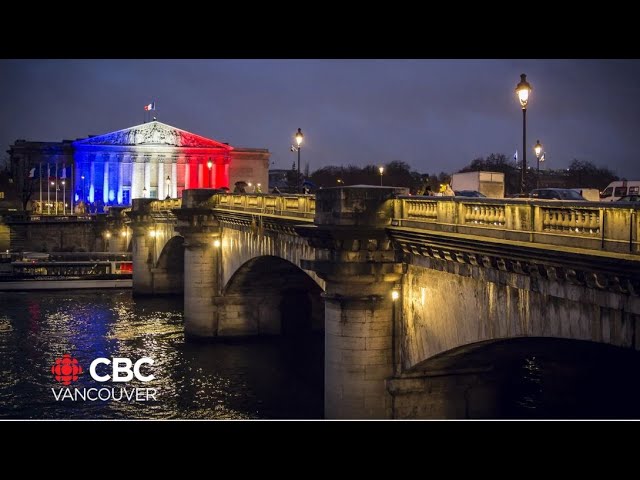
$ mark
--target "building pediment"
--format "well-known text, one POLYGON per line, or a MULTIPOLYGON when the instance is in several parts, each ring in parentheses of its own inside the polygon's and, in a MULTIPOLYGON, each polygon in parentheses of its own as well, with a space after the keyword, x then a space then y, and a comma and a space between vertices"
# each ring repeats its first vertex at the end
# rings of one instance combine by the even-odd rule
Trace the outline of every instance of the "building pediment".
POLYGON ((85 146, 139 146, 143 145, 158 146, 167 146, 201 148, 220 148, 230 150, 234 149, 226 144, 198 135, 177 128, 157 121, 147 123, 102 135, 92 137, 74 142, 74 146, 80 147, 85 146))

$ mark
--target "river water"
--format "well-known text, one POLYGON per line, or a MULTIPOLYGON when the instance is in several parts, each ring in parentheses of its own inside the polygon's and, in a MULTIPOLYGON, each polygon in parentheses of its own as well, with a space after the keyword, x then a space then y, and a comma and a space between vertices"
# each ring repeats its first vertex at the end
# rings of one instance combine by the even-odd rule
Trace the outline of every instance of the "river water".
MULTIPOLYGON (((183 307, 180 298, 133 298, 129 290, 84 291, 0 293, 0 418, 120 418, 241 419, 266 418, 321 418, 323 413, 323 337, 311 337, 302 342, 293 342, 279 337, 185 344, 182 323, 183 307), (145 383, 134 380, 126 386, 157 389, 156 401, 56 401, 52 391, 64 386, 55 380, 51 370, 56 358, 62 357, 67 352, 78 360, 84 371, 69 387, 82 389, 121 386, 110 382, 100 384, 89 377, 89 365, 94 358, 129 357, 132 361, 149 356, 156 363, 140 368, 144 374, 154 374, 154 380, 145 383)), ((110 370, 102 365, 101 375, 110 370)))
MULTIPOLYGON (((185 343, 183 331, 183 306, 180 298, 133 298, 129 290, 0 293, 0 418, 55 419, 138 419, 256 419, 323 418, 323 335, 292 340, 281 337, 246 338, 211 342, 185 343), (155 388, 157 400, 141 401, 57 401, 53 393, 65 387, 54 378, 50 367, 67 352, 77 359, 84 371, 69 387, 73 389, 120 388, 121 384, 95 382, 89 374, 89 366, 94 358, 126 357, 134 361, 144 357, 152 358, 155 365, 141 367, 144 375, 152 374, 156 377, 146 384, 135 379, 124 388, 155 388)), ((499 348, 501 354, 490 359, 484 354, 473 360, 474 365, 492 361, 495 367, 486 377, 487 384, 476 410, 470 408, 469 416, 500 418, 640 418, 640 363, 637 353, 586 342, 536 341, 521 338, 522 342, 499 348)), ((110 372, 103 364, 100 374, 110 372)), ((451 376, 452 385, 459 381, 451 376)))

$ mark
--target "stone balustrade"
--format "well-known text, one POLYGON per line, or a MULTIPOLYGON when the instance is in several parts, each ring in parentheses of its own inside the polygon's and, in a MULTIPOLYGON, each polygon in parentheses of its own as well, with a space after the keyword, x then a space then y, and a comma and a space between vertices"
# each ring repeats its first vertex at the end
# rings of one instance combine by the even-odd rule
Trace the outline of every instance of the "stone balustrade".
POLYGON ((578 202, 510 199, 466 198, 461 197, 451 198, 400 196, 395 199, 395 209, 392 226, 483 236, 515 241, 532 242, 622 253, 640 254, 640 206, 603 202, 578 202))

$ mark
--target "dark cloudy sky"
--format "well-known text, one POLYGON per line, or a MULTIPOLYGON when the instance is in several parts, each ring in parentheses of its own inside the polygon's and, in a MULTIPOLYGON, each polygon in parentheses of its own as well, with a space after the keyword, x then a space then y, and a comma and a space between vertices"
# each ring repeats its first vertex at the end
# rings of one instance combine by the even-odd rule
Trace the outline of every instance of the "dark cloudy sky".
POLYGON ((379 164, 402 159, 421 172, 454 172, 475 158, 495 152, 512 156, 517 148, 522 155, 522 115, 514 90, 521 73, 526 73, 533 89, 527 114, 528 160, 536 160, 531 149, 538 138, 544 144, 548 168, 564 168, 575 158, 611 168, 622 177, 640 179, 639 143, 640 131, 640 61, 636 60, 0 60, 0 142, 4 148, 20 137, 30 140, 61 140, 100 134, 143 123, 143 105, 155 100, 159 120, 186 130, 238 146, 269 148, 275 167, 289 168, 296 155, 288 151, 295 131, 300 126, 306 136, 301 163, 310 162, 311 171, 323 165, 379 164))

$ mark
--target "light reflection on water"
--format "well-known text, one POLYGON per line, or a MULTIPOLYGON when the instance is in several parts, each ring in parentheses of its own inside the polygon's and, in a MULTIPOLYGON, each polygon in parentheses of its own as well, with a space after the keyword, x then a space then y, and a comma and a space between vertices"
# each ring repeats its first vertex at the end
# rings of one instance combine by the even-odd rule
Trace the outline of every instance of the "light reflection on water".
POLYGON ((308 344, 290 343, 280 338, 270 338, 209 343, 185 343, 182 322, 182 303, 180 299, 166 298, 133 299, 130 291, 95 291, 0 293, 0 417, 9 418, 198 418, 221 419, 270 418, 320 418, 322 414, 322 339, 315 337, 308 344), (61 387, 53 379, 50 369, 55 358, 70 352, 86 370, 72 386, 79 388, 112 387, 114 383, 98 384, 88 374, 89 363, 96 357, 127 357, 134 360, 149 356, 156 362, 150 371, 157 377, 149 384, 133 380, 126 387, 150 387, 158 390, 157 402, 94 401, 56 402, 51 392, 52 387, 61 387))

